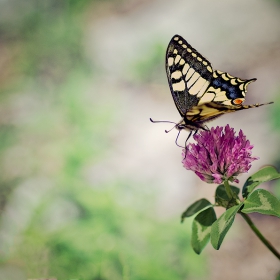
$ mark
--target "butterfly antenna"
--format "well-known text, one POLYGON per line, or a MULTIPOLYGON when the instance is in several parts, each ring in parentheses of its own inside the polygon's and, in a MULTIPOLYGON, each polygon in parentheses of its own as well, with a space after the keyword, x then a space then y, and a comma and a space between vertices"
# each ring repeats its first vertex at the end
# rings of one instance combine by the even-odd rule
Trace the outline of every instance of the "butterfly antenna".
POLYGON ((169 130, 165 130, 165 133, 168 133, 176 127, 177 124, 175 124, 175 126, 174 126, 169 130))
POLYGON ((171 121, 155 121, 150 118, 150 121, 153 123, 171 123, 176 125, 176 123, 171 121))
POLYGON ((165 130, 166 133, 168 133, 173 129, 175 128, 177 124, 175 122, 169 121, 155 121, 150 118, 150 121, 153 123, 169 123, 176 124, 169 130, 165 130))

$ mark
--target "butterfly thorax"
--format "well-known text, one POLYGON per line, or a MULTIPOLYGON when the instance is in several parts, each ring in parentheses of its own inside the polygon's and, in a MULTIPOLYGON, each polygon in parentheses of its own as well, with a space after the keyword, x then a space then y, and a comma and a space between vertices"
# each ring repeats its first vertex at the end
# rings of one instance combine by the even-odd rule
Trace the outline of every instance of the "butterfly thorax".
POLYGON ((184 130, 195 131, 200 129, 205 130, 206 130, 206 126, 202 123, 196 122, 194 122, 190 120, 186 117, 184 117, 180 122, 175 125, 176 129, 180 131, 180 130, 184 130))

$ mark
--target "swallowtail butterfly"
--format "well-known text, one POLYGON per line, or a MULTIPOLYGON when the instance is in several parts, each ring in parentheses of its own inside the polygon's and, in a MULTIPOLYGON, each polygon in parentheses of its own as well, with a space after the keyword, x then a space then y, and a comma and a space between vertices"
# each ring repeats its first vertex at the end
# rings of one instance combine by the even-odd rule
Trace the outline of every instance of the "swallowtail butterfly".
MULTIPOLYGON (((166 55, 166 71, 170 90, 176 106, 182 118, 182 120, 174 126, 180 131, 186 129, 191 131, 187 140, 188 140, 194 130, 196 132, 200 129, 206 130, 205 122, 212 120, 224 114, 246 109, 253 108, 272 103, 248 105, 243 105, 248 85, 257 79, 245 80, 232 76, 228 73, 213 69, 210 62, 205 58, 184 39, 178 35, 174 35, 167 48, 166 55)), ((179 135, 177 135, 176 144, 179 135)))

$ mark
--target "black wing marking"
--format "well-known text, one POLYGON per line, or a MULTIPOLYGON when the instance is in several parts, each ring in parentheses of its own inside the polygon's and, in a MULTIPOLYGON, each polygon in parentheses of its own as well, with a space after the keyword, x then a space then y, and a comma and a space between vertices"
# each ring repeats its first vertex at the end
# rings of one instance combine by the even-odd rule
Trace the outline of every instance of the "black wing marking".
POLYGON ((206 91, 213 78, 213 70, 210 62, 199 53, 179 35, 174 35, 168 46, 166 54, 166 71, 170 89, 176 106, 182 117, 184 117, 189 110, 199 102, 200 98, 206 91))

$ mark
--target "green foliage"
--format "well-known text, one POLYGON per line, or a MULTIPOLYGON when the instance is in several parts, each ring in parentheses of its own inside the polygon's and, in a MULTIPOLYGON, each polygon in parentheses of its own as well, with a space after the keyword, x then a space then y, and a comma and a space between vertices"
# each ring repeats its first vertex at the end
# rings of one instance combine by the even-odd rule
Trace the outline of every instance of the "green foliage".
POLYGON ((248 195, 250 193, 259 185, 262 183, 277 179, 279 179, 280 177, 280 173, 272 166, 266 166, 261 169, 254 174, 249 177, 246 181, 243 187, 242 192, 243 197, 246 198, 248 195))
POLYGON ((192 247, 197 254, 200 254, 209 241, 210 239, 211 228, 212 224, 216 221, 216 215, 214 209, 211 207, 201 212, 197 215, 193 221, 192 228, 192 237, 191 241, 192 247))
POLYGON ((243 213, 251 213, 256 212, 267 215, 272 215, 276 216, 280 218, 280 201, 273 195, 269 192, 263 189, 258 189, 251 193, 248 198, 244 201, 244 207, 242 210, 243 213))
POLYGON ((9 58, 9 66, 4 70, 12 73, 7 72, 9 79, 2 84, 0 89, 19 89, 33 81, 29 79, 37 79, 34 81, 44 87, 63 83, 70 73, 78 68, 83 68, 90 72, 90 68, 87 58, 83 49, 83 27, 84 21, 83 17, 86 7, 91 3, 98 2, 93 0, 73 1, 69 0, 57 1, 52 0, 48 1, 38 1, 28 0, 20 3, 17 1, 12 1, 1 3, 0 14, 0 34, 2 41, 7 47, 7 55, 9 58))
POLYGON ((216 190, 215 195, 215 200, 216 204, 223 207, 227 209, 235 205, 236 205, 236 198, 237 198, 240 191, 240 189, 234 186, 230 185, 232 192, 235 196, 231 198, 229 198, 226 192, 225 186, 223 185, 219 185, 216 190))
POLYGON ((132 71, 136 81, 137 80, 138 80, 142 82, 148 82, 148 83, 152 82, 154 83, 160 79, 161 79, 162 75, 164 72, 164 68, 165 68, 163 59, 165 55, 165 45, 158 43, 157 43, 147 49, 147 53, 143 54, 143 57, 138 59, 138 61, 136 61, 132 67, 133 71, 132 71))
POLYGON ((185 218, 189 217, 193 215, 206 208, 208 208, 212 206, 212 205, 208 200, 204 199, 201 199, 195 202, 187 208, 185 212, 184 211, 181 217, 181 221, 183 222, 185 218))
MULTIPOLYGON (((116 116, 119 110, 119 102, 115 96, 115 92, 108 91, 102 96, 96 88, 96 82, 99 78, 95 72, 95 65, 90 65, 84 50, 84 28, 86 7, 100 2, 87 0, 79 1, 68 0, 35 2, 28 0, 19 5, 19 1, 9 1, 14 13, 11 17, 0 16, 0 31, 2 42, 8 51, 13 75, 1 85, 2 123, 0 132, 1 198, 1 210, 5 210, 14 201, 15 220, 9 220, 9 229, 13 229, 10 244, 1 244, 1 256, 0 272, 9 266, 14 271, 20 271, 23 279, 46 278, 92 280, 119 279, 126 280, 163 279, 185 279, 203 275, 204 259, 198 259, 189 245, 191 235, 187 228, 185 232, 177 221, 159 218, 155 214, 154 207, 155 193, 148 191, 147 182, 139 182, 131 181, 126 178, 110 177, 111 171, 108 166, 108 175, 98 171, 98 167, 105 162, 114 144, 114 140, 110 133, 116 122, 116 116), (45 193, 40 178, 48 182, 48 187, 45 193), (27 188, 33 182, 34 186, 31 190, 27 188), (22 191, 15 200, 18 189, 22 191), (23 226, 17 229, 18 223, 23 226)), ((156 43, 151 55, 159 63, 160 47, 156 43)), ((152 66, 145 60, 141 66, 140 72, 152 66)), ((157 67, 154 67, 154 78, 157 74, 157 67)), ((0 10, 0 15, 4 14, 4 9, 0 10)))
MULTIPOLYGON (((272 108, 271 107, 272 112, 272 116, 271 119, 272 123, 279 132, 280 128, 280 100, 279 96, 280 90, 278 87, 278 89, 275 93, 274 96, 276 100, 274 100, 274 104, 272 108)), ((279 2, 280 4, 280 1, 279 2)))
MULTIPOLYGON (((54 275, 59 279, 67 279, 71 274, 71 278, 94 279, 123 279, 125 273, 129 275, 127 279, 182 279, 199 272, 200 266, 194 256, 186 242, 187 234, 180 230, 179 222, 161 222, 155 218, 151 219, 151 215, 144 209, 131 208, 131 204, 136 204, 137 200, 145 201, 145 209, 153 202, 139 192, 136 199, 128 204, 119 205, 118 198, 123 196, 127 190, 122 183, 115 185, 103 185, 101 189, 95 190, 78 183, 75 187, 73 184, 62 192, 54 191, 37 212, 41 213, 34 218, 19 247, 22 248, 20 259, 24 260, 24 264, 28 269, 28 275, 39 276, 44 267, 48 266, 48 275, 54 275), (49 224, 52 220, 52 209, 56 209, 56 215, 65 209, 64 203, 60 207, 53 201, 59 197, 72 205, 76 214, 69 220, 62 219, 60 226, 52 230, 49 224), (34 254, 41 262, 33 262, 34 254), (36 240, 36 247, 31 245, 36 240)), ((131 187, 141 189, 141 186, 136 186, 132 183, 131 187)))
POLYGON ((211 228, 211 242, 213 247, 217 250, 219 249, 222 243, 225 236, 232 225, 235 218, 235 216, 239 210, 242 206, 242 204, 231 207, 218 218, 216 222, 214 222, 211 228))
POLYGON ((240 213, 250 226, 265 244, 269 244, 252 223, 249 217, 241 213, 251 213, 255 212, 267 215, 271 215, 280 217, 280 200, 269 192, 263 189, 253 190, 262 183, 280 178, 280 175, 276 169, 272 166, 268 166, 263 168, 248 178, 244 185, 243 190, 244 201, 241 201, 238 196, 240 189, 235 186, 229 185, 227 181, 217 187, 215 194, 215 206, 221 206, 227 209, 217 220, 213 205, 206 199, 201 199, 190 205, 182 215, 182 221, 186 218, 200 212, 193 221, 192 232, 192 247, 197 254, 200 254, 211 238, 211 245, 218 251, 224 239, 234 221, 236 214, 240 213))

